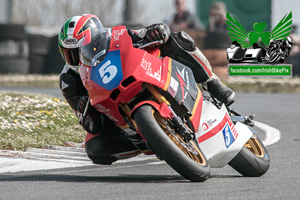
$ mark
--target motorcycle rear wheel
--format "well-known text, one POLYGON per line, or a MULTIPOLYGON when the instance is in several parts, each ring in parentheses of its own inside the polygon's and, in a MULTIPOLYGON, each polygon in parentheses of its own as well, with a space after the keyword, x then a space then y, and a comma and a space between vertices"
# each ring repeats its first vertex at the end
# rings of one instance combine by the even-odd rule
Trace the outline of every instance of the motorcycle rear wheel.
POLYGON ((266 173, 268 171, 270 163, 270 158, 266 149, 258 137, 252 137, 254 138, 250 138, 243 148, 229 163, 229 165, 242 175, 246 177, 259 177, 266 173))
POLYGON ((195 182, 202 182, 206 180, 210 174, 210 167, 204 155, 198 146, 191 139, 189 142, 185 142, 181 136, 177 133, 169 126, 167 121, 160 116, 160 114, 149 105, 143 105, 135 112, 134 117, 136 123, 138 128, 146 140, 149 146, 154 150, 157 155, 168 163, 171 167, 185 178, 195 182))

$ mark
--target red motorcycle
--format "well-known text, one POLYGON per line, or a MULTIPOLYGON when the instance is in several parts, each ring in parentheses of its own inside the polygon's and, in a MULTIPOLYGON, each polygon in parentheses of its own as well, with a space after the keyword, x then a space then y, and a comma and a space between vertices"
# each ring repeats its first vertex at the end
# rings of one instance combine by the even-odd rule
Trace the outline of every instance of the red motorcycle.
POLYGON ((211 102, 205 99, 197 86, 192 72, 190 68, 168 57, 161 58, 159 48, 147 48, 154 43, 134 47, 130 38, 124 26, 113 27, 111 34, 110 47, 108 52, 98 52, 96 47, 90 49, 89 53, 91 64, 80 66, 80 74, 84 85, 89 93, 91 105, 107 116, 119 127, 129 134, 138 132, 148 148, 143 153, 147 154, 154 153, 161 159, 165 160, 171 167, 184 177, 192 181, 204 181, 210 176, 210 167, 222 167, 229 163, 232 167, 245 176, 260 176, 268 170, 269 164, 269 157, 264 146, 248 126, 252 124, 251 117, 244 117, 232 110, 228 111, 226 107, 215 101, 211 102), (104 60, 99 61, 100 57, 105 54, 104 60), (230 118, 234 116, 234 122, 230 118))

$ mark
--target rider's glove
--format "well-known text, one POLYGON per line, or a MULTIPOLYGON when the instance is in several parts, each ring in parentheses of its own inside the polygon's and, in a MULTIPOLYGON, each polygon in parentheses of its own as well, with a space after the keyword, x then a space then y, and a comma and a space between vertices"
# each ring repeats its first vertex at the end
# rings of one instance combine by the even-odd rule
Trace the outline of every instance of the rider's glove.
POLYGON ((104 126, 103 122, 103 118, 102 114, 97 111, 90 103, 88 100, 88 96, 82 96, 79 101, 77 105, 78 116, 80 125, 82 126, 84 130, 92 134, 98 134, 102 131, 104 126), (87 104, 89 104, 88 107, 87 111, 84 116, 85 107, 86 109, 87 104))
POLYGON ((154 24, 147 27, 146 28, 146 33, 144 37, 144 39, 145 39, 149 42, 157 41, 162 40, 164 44, 165 43, 166 43, 169 38, 170 34, 170 30, 168 26, 166 24, 162 23, 160 24, 154 24))
MULTIPOLYGON (((86 107, 88 102, 88 98, 90 97, 86 96, 82 96, 79 100, 77 105, 77 109, 80 113, 84 113, 84 111, 86 107)), ((90 107, 90 102, 89 105, 90 107)))

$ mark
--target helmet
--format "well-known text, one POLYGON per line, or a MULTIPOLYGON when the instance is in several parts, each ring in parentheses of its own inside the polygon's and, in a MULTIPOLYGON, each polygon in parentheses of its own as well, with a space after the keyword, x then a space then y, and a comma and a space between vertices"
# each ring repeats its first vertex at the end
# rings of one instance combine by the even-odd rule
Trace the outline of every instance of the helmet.
POLYGON ((110 45, 111 37, 111 28, 108 28, 98 27, 95 32, 91 36, 90 40, 83 43, 81 43, 81 45, 79 49, 80 61, 84 64, 90 66, 95 66, 102 62, 104 59, 108 51, 110 45))
POLYGON ((77 15, 68 19, 63 25, 58 37, 58 44, 62 57, 65 61, 72 69, 77 70, 79 69, 79 46, 84 45, 91 43, 91 39, 95 37, 99 32, 100 30, 104 29, 99 19, 95 15, 89 14, 84 14, 82 15, 77 15))
POLYGON ((287 47, 290 47, 291 48, 294 42, 292 38, 289 36, 286 38, 287 47))

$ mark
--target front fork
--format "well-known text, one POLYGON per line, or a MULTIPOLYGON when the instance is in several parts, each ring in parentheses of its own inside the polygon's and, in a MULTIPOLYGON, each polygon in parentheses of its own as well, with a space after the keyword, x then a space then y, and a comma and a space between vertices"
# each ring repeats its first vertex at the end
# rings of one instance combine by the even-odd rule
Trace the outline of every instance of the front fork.
POLYGON ((149 104, 155 108, 160 114, 164 119, 170 120, 172 124, 171 125, 176 129, 179 134, 184 140, 186 142, 187 142, 194 139, 195 137, 193 131, 188 128, 184 123, 180 117, 175 113, 171 107, 171 105, 167 99, 166 101, 166 98, 160 94, 158 90, 153 85, 149 84, 145 84, 146 87, 155 98, 156 99, 158 103, 151 101, 147 101, 141 102, 135 107, 134 107, 132 111, 127 104, 122 104, 121 108, 126 116, 127 120, 126 120, 128 124, 127 127, 121 127, 125 132, 130 127, 136 130, 138 130, 136 125, 135 122, 132 117, 132 113, 139 107, 144 104, 149 104))
POLYGON ((166 116, 169 116, 171 120, 174 124, 180 136, 183 137, 185 142, 187 142, 194 139, 195 137, 193 132, 188 128, 187 127, 179 116, 176 115, 176 114, 171 107, 170 103, 165 99, 165 97, 160 94, 158 90, 154 86, 150 84, 146 84, 147 89, 148 89, 155 98, 160 104, 167 104, 170 112, 171 113, 166 116))

